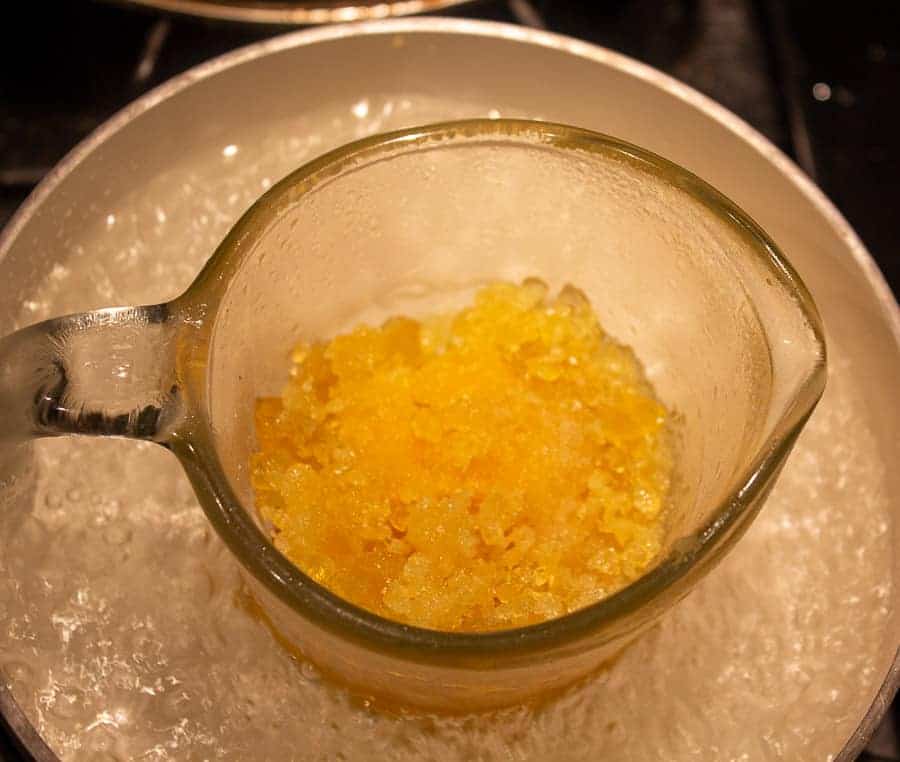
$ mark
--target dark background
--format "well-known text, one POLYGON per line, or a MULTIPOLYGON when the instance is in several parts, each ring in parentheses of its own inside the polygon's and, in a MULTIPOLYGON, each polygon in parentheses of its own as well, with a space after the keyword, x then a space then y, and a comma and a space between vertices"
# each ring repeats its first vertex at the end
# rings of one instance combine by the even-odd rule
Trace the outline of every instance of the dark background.
MULTIPOLYGON (((804 0, 478 0, 450 14, 544 27, 618 50, 667 72, 708 95, 742 117, 793 158, 818 183, 848 219, 876 259, 896 294, 900 286, 900 10, 895 0, 859 0, 851 4, 804 0)), ((40 179, 73 146, 110 115, 147 90, 191 66, 226 51, 285 30, 199 21, 84 0, 48 0, 4 4, 0 30, 0 227, 5 223, 40 179)), ((898 711, 896 704, 861 760, 900 760, 896 727, 898 711)), ((0 732, 0 760, 22 759, 0 732)))

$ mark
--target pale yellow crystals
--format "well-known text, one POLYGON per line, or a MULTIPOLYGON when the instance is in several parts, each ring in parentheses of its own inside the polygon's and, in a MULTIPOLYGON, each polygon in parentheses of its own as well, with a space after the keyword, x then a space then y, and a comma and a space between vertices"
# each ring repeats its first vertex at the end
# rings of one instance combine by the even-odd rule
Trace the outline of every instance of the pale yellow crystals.
POLYGON ((530 279, 520 286, 502 283, 480 289, 472 307, 457 314, 418 321, 398 316, 378 328, 362 327, 327 342, 297 347, 290 379, 281 398, 259 399, 255 415, 259 448, 251 463, 258 508, 273 528, 276 546, 309 575, 342 597, 387 618, 441 630, 481 631, 524 625, 555 617, 603 598, 643 574, 659 552, 671 465, 666 433, 667 411, 657 402, 632 352, 605 335, 582 292, 568 286, 553 300, 542 282, 530 279))

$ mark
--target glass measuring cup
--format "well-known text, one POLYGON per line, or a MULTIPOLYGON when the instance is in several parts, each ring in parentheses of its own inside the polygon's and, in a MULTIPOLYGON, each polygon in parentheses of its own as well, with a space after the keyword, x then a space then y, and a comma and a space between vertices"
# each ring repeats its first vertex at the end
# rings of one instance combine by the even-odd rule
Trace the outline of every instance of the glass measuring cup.
POLYGON ((700 180, 665 160, 614 139, 564 126, 507 120, 484 120, 431 126, 368 139, 330 153, 295 172, 264 195, 235 226, 186 294, 164 305, 103 310, 41 323, 0 340, 0 417, 4 447, 31 437, 69 433, 120 435, 158 441, 179 456, 213 525, 240 561, 255 599, 282 639, 328 671, 365 692, 435 709, 468 709, 506 704, 560 687, 607 660, 691 588, 745 529, 762 502, 824 385, 824 347, 817 313, 803 285, 763 232, 737 208, 700 180), (609 333, 636 349, 660 397, 680 418, 677 480, 667 547, 658 566, 627 589, 585 609, 540 625, 486 634, 441 633, 389 622, 341 600, 304 575, 273 547, 255 512, 246 468, 253 444, 253 399, 279 392, 287 371, 289 349, 301 338, 321 338, 365 318, 439 310, 462 299, 485 281, 539 276, 556 288, 569 281, 586 291, 609 333))

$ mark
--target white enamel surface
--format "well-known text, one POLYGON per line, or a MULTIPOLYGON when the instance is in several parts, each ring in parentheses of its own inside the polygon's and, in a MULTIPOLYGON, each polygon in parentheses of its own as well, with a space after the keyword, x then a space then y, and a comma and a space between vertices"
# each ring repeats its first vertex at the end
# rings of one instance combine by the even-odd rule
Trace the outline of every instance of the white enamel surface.
POLYGON ((769 231, 804 277, 821 307, 830 343, 830 386, 765 509, 731 556, 603 678, 573 690, 540 712, 514 709, 496 716, 434 720, 393 718, 368 712, 293 663, 241 607, 236 565, 208 527, 185 478, 168 452, 132 442, 57 440, 37 443, 32 464, 2 462, 0 608, 8 625, 0 631, 0 660, 17 699, 54 749, 65 759, 387 759, 833 760, 857 727, 886 675, 898 643, 896 567, 898 474, 889 468, 897 449, 896 377, 900 377, 896 309, 851 232, 829 206, 774 149, 698 95, 620 57, 560 38, 493 25, 433 20, 372 25, 303 33, 233 57, 162 91, 118 120, 121 127, 86 149, 72 172, 39 191, 39 205, 13 223, 0 247, 0 332, 58 313, 116 304, 168 300, 186 286, 233 221, 268 185, 309 158, 360 135, 430 121, 497 113, 573 123, 636 142, 688 167, 729 195, 769 231))

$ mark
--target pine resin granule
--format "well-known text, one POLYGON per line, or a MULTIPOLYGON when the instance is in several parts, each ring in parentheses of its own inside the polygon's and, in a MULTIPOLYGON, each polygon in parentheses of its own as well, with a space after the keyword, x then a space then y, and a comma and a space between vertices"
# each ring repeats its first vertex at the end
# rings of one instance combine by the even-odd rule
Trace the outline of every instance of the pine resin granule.
POLYGON ((396 316, 377 328, 363 326, 325 342, 298 345, 293 354, 290 378, 280 398, 259 398, 255 410, 258 447, 251 464, 256 503, 280 551, 308 575, 343 598, 391 620, 447 631, 483 631, 526 625, 556 617, 604 598, 644 574, 660 553, 672 463, 665 408, 657 400, 634 353, 605 334, 584 294, 568 285, 553 299, 543 283, 531 278, 520 285, 497 283, 479 289, 472 306, 456 313, 417 320, 396 316))

